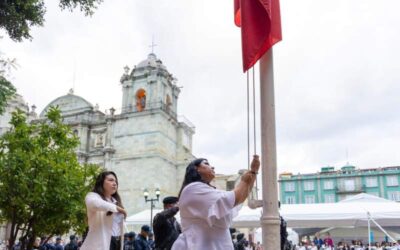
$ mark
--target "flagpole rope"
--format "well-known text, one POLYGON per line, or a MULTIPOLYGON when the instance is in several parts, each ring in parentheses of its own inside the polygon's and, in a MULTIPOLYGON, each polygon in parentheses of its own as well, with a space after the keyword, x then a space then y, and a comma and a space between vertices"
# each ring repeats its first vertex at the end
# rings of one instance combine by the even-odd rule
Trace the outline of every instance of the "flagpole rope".
POLYGON ((250 96, 249 92, 250 87, 249 80, 249 73, 247 70, 247 155, 248 161, 247 159, 248 167, 248 171, 250 168, 250 102, 249 98, 250 96))
POLYGON ((254 136, 253 135, 254 149, 254 154, 257 154, 256 139, 256 104, 255 83, 255 71, 253 66, 252 70, 253 78, 253 126, 254 126, 253 130, 254 136))
MULTIPOLYGON (((253 136, 254 150, 254 154, 257 154, 257 149, 256 145, 257 141, 256 132, 256 99, 255 88, 256 90, 255 81, 255 70, 253 65, 252 69, 253 81, 253 136)), ((255 184, 256 190, 256 199, 258 199, 258 184, 257 175, 256 178, 255 184)))

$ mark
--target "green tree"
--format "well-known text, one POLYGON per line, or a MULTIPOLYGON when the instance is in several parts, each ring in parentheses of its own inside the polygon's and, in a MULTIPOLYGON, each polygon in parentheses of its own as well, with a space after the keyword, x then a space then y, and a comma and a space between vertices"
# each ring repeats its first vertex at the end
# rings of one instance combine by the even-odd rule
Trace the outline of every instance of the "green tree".
POLYGON ((6 76, 10 73, 9 72, 12 67, 16 68, 16 64, 15 59, 12 60, 4 58, 1 52, 0 50, 0 116, 4 112, 7 101, 11 98, 12 98, 16 91, 15 87, 13 86, 11 82, 7 80, 6 76))
POLYGON ((16 91, 14 87, 5 77, 0 75, 0 116, 5 110, 5 108, 8 101, 14 95, 16 91))
MULTIPOLYGON (((44 20, 44 15, 46 11, 44 0, 0 0, 0 27, 5 29, 12 40, 20 42, 24 39, 31 39, 30 31, 33 26, 43 26, 44 20)), ((59 5, 61 9, 67 9, 71 11, 78 7, 87 15, 92 15, 98 4, 102 2, 102 0, 59 0, 59 5)))
POLYGON ((75 150, 79 143, 69 126, 62 123, 61 112, 56 108, 51 108, 47 114, 47 120, 34 124, 28 123, 24 114, 20 111, 14 112, 11 121, 12 129, 0 138, 0 218, 11 225, 10 245, 13 245, 19 232, 28 244, 21 249, 32 249, 35 237, 45 235, 49 236, 67 234, 70 229, 81 233, 86 227, 85 219, 86 215, 84 200, 85 195, 93 187, 95 178, 101 169, 95 165, 80 165, 75 154, 75 150))

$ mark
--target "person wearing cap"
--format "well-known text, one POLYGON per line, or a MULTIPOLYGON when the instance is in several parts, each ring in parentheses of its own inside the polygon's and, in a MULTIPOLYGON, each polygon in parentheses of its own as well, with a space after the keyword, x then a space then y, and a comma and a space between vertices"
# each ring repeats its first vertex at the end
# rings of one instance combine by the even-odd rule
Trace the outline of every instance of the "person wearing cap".
POLYGON ((148 240, 147 242, 147 238, 149 234, 151 231, 150 226, 146 225, 143 225, 141 228, 141 232, 137 235, 135 240, 134 247, 135 250, 149 250, 151 249, 148 240))
POLYGON ((182 229, 182 232, 172 246, 172 250, 234 250, 229 230, 233 217, 236 216, 240 209, 239 205, 245 201, 253 187, 260 166, 259 155, 254 155, 251 164, 251 169, 243 174, 239 183, 232 191, 224 191, 215 189, 210 183, 215 177, 214 167, 210 165, 207 159, 202 158, 194 160, 187 166, 182 186, 179 195, 179 206, 182 229))
POLYGON ((170 250, 173 244, 178 237, 181 232, 181 228, 180 224, 176 221, 175 216, 179 210, 179 207, 177 206, 178 198, 179 197, 170 196, 163 198, 164 210, 157 214, 154 218, 153 223, 153 227, 155 238, 155 250, 170 250))
POLYGON ((56 242, 54 246, 55 246, 54 249, 57 250, 64 250, 64 248, 62 244, 61 243, 62 240, 61 237, 57 237, 56 240, 56 242))
POLYGON ((76 236, 74 235, 70 235, 69 239, 70 239, 69 243, 64 246, 64 250, 78 250, 78 244, 76 238, 76 236))
POLYGON ((126 233, 124 238, 126 238, 127 239, 124 244, 124 250, 135 250, 134 245, 135 237, 135 233, 133 232, 128 232, 130 233, 126 233))

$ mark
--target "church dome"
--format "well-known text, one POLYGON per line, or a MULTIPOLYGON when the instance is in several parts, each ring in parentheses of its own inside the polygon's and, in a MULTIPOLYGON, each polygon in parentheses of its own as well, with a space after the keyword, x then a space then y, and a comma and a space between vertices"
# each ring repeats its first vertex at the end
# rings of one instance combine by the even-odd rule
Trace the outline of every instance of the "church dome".
POLYGON ((160 68, 166 70, 167 70, 165 66, 163 65, 161 60, 157 58, 155 54, 154 53, 150 53, 147 58, 147 59, 144 60, 137 65, 136 68, 142 68, 151 67, 160 68))
POLYGON ((70 90, 70 92, 66 95, 57 98, 48 104, 41 113, 39 117, 44 117, 51 106, 58 106, 61 111, 63 115, 70 114, 81 113, 87 111, 92 111, 95 107, 89 102, 80 96, 74 95, 72 90, 70 90))

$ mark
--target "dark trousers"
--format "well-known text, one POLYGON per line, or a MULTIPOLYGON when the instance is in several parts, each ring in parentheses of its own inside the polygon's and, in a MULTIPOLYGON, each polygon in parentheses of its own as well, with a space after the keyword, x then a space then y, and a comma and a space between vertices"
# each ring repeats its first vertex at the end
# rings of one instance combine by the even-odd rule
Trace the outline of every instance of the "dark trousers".
POLYGON ((117 236, 113 236, 111 237, 110 250, 120 250, 121 248, 121 237, 119 236, 115 237, 117 236))

